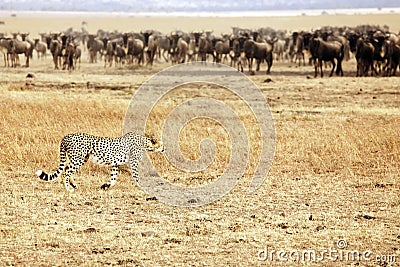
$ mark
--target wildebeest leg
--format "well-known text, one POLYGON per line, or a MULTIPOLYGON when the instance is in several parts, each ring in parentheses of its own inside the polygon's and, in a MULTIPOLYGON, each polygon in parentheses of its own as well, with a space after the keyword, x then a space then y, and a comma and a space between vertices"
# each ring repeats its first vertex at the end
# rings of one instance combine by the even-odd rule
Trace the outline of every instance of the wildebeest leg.
POLYGON ((167 62, 168 64, 169 61, 167 57, 166 58, 165 53, 168 51, 164 49, 162 53, 162 57, 164 58, 165 62, 167 62))
POLYGON ((261 59, 257 59, 257 66, 256 71, 259 71, 260 69, 261 59))
POLYGON ((69 65, 69 70, 73 70, 74 68, 74 61, 73 54, 72 52, 69 56, 69 63, 68 61, 69 65))
POLYGON ((25 65, 28 69, 29 67, 29 60, 30 56, 27 52, 25 55, 26 58, 25 65))
POLYGON ((343 76, 342 61, 341 59, 338 59, 337 62, 336 75, 337 75, 341 74, 339 75, 343 76))
POLYGON ((267 67, 266 74, 269 74, 270 73, 271 65, 273 65, 269 62, 267 62, 267 67))
POLYGON ((331 60, 332 65, 332 69, 330 73, 329 77, 332 77, 334 70, 336 66, 334 59, 331 60))
POLYGON ((271 52, 269 55, 268 53, 267 60, 268 65, 267 74, 271 73, 270 72, 270 70, 272 66, 273 62, 273 56, 271 52))
POLYGON ((319 60, 317 57, 314 62, 314 66, 315 72, 314 78, 316 78, 318 74, 319 60))
POLYGON ((252 72, 252 68, 253 58, 248 58, 249 66, 249 72, 251 73, 252 72))
POLYGON ((14 62, 14 67, 20 66, 20 63, 19 56, 16 52, 14 55, 14 59, 15 63, 14 62))
POLYGON ((323 60, 319 59, 318 62, 319 60, 320 74, 321 79, 323 76, 323 60))
POLYGON ((3 53, 4 61, 4 67, 7 67, 8 57, 8 53, 3 53))
POLYGON ((372 65, 370 61, 365 59, 365 60, 362 61, 362 66, 361 64, 362 71, 362 75, 359 76, 366 76, 366 78, 369 74, 368 73, 371 68, 371 76, 374 76, 373 70, 374 66, 372 65))
MULTIPOLYGON (((378 72, 376 68, 375 69, 373 62, 371 65, 372 69, 370 70, 373 70, 377 76, 378 76, 381 71, 381 67, 382 66, 378 65, 379 70, 379 74, 378 72)), ((371 76, 373 76, 372 74, 371 76)))
POLYGON ((55 54, 53 54, 53 60, 55 68, 56 69, 58 69, 58 56, 55 54))

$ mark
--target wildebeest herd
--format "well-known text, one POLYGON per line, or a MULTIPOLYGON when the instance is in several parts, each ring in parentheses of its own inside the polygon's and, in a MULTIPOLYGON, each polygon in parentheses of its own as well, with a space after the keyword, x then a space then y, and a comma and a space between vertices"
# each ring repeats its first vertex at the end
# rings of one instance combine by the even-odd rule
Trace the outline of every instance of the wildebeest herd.
POLYGON ((243 72, 243 67, 248 66, 249 74, 254 74, 253 67, 253 60, 257 65, 255 71, 259 71, 261 63, 265 62, 267 66, 266 73, 270 73, 272 65, 274 60, 290 62, 306 65, 305 54, 309 64, 315 66, 315 78, 319 74, 323 78, 323 65, 327 66, 328 61, 331 65, 330 77, 336 69, 336 75, 343 75, 342 62, 355 58, 357 69, 356 76, 376 75, 389 76, 395 75, 399 67, 400 51, 400 35, 389 31, 388 27, 362 25, 355 27, 325 27, 312 31, 290 32, 268 28, 261 28, 257 30, 252 30, 233 27, 230 33, 217 35, 211 31, 194 31, 190 32, 176 31, 165 34, 155 30, 148 30, 137 32, 123 32, 98 30, 96 34, 91 34, 83 28, 80 32, 70 28, 60 33, 41 33, 40 38, 31 39, 28 34, 15 33, 10 37, 0 33, 0 48, 3 54, 5 67, 20 67, 19 54, 25 55, 25 66, 29 68, 29 63, 33 56, 33 51, 36 50, 38 58, 45 57, 48 51, 51 53, 55 69, 59 68, 73 70, 80 66, 82 51, 87 51, 89 63, 95 64, 100 60, 104 61, 104 67, 138 64, 139 65, 151 65, 155 62, 170 62, 174 64, 193 61, 210 61, 228 64, 243 72))

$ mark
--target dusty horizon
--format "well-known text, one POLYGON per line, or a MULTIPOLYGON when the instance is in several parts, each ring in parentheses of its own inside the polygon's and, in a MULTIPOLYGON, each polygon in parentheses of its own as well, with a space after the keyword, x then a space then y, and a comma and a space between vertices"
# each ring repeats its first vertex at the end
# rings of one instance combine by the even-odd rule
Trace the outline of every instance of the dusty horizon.
POLYGON ((32 16, 16 17, 0 17, 4 24, 0 25, 0 32, 8 34, 15 32, 28 32, 33 36, 37 36, 42 32, 56 32, 63 31, 71 27, 76 30, 81 30, 83 21, 87 22, 86 29, 91 33, 96 33, 98 29, 113 31, 139 31, 148 29, 152 29, 167 33, 177 30, 189 32, 195 30, 213 30, 215 34, 231 32, 231 27, 237 27, 253 29, 257 29, 263 27, 270 27, 276 30, 298 31, 302 30, 309 31, 325 26, 351 27, 368 24, 371 25, 388 26, 390 31, 397 33, 400 31, 400 14, 394 13, 387 14, 364 14, 346 15, 342 14, 334 15, 300 16, 266 17, 134 17, 112 16, 96 16, 86 17, 82 16, 70 17, 57 17, 50 14, 47 16, 38 17, 33 14, 32 16))

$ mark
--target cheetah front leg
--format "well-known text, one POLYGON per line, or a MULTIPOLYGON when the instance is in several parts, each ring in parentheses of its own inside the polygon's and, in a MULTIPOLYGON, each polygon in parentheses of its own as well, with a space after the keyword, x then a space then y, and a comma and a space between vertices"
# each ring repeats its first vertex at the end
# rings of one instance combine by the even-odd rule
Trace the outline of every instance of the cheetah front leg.
POLYGON ((104 183, 101 187, 101 189, 106 190, 112 187, 116 184, 116 180, 119 169, 120 168, 116 165, 111 168, 110 177, 110 182, 108 183, 104 183))
POLYGON ((132 176, 138 187, 140 188, 141 186, 139 182, 139 171, 138 169, 140 160, 138 158, 134 157, 133 157, 129 159, 129 165, 131 173, 132 176))

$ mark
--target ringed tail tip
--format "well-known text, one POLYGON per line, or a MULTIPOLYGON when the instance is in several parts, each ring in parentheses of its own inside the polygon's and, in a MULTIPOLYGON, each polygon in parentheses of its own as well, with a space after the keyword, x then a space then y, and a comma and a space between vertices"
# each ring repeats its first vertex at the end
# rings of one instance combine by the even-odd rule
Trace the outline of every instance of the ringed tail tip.
POLYGON ((36 176, 40 177, 42 175, 43 171, 42 170, 38 170, 35 174, 36 174, 36 176))

